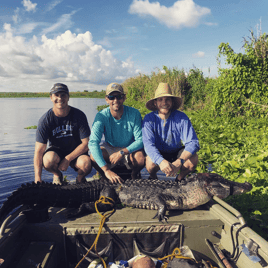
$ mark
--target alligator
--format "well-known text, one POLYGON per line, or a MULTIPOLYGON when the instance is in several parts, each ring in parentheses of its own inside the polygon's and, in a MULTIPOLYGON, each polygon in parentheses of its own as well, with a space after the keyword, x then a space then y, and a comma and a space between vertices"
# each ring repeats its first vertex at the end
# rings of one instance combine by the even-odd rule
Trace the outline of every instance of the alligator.
POLYGON ((167 210, 191 210, 210 201, 214 195, 222 199, 230 195, 238 195, 249 191, 253 188, 249 182, 241 183, 230 181, 215 173, 197 173, 188 176, 182 181, 177 183, 172 180, 150 180, 146 179, 128 180, 121 184, 113 184, 109 182, 98 180, 91 181, 81 184, 72 183, 60 185, 45 182, 39 183, 30 183, 23 185, 12 193, 3 204, 0 210, 0 222, 2 222, 9 213, 19 206, 23 205, 27 205, 31 207, 38 206, 68 208, 75 208, 76 212, 69 215, 71 217, 78 217, 87 213, 95 212, 94 202, 99 200, 100 196, 109 197, 116 202, 108 204, 98 204, 98 211, 107 211, 112 209, 117 204, 138 208, 157 210, 155 217, 160 221, 167 220, 165 214, 167 210))

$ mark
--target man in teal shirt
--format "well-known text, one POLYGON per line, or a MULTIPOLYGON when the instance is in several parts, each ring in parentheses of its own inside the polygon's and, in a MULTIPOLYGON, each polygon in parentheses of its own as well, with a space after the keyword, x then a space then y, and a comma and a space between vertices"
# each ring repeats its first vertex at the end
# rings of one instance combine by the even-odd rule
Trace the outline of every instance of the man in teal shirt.
POLYGON ((110 169, 117 165, 125 165, 128 169, 132 169, 131 178, 136 179, 141 170, 145 165, 145 157, 143 149, 142 134, 142 119, 140 113, 137 109, 123 105, 126 98, 123 88, 119 83, 112 83, 107 86, 105 99, 109 106, 101 111, 97 113, 93 124, 89 143, 89 147, 91 154, 92 166, 100 173, 102 177, 106 178, 112 182, 122 182, 121 178, 110 169), (100 145, 103 134, 105 138, 105 142, 100 145))

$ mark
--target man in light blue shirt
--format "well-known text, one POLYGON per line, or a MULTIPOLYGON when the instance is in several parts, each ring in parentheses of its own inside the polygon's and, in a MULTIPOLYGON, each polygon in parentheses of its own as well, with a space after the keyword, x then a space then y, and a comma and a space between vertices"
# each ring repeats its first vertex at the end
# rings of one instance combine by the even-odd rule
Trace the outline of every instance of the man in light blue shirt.
POLYGON ((157 172, 160 170, 164 172, 167 176, 177 176, 175 180, 179 181, 192 171, 194 171, 198 163, 198 157, 196 153, 200 148, 198 139, 191 123, 186 114, 177 110, 180 106, 181 102, 180 98, 173 95, 170 86, 166 83, 160 83, 155 93, 155 97, 147 102, 146 107, 153 111, 144 117, 142 129, 144 148, 147 155, 146 160, 146 167, 152 179, 157 179, 157 172))
POLYGON ((123 105, 126 98, 123 88, 119 83, 112 83, 107 86, 105 99, 109 106, 101 111, 97 113, 93 124, 89 143, 89 147, 91 154, 92 166, 100 173, 102 177, 109 179, 112 182, 122 182, 121 178, 110 169, 116 165, 125 165, 128 169, 132 169, 131 178, 136 179, 141 170, 145 165, 145 157, 143 149, 142 134, 142 119, 140 113, 137 109, 123 105), (101 145, 100 145, 103 134, 105 138, 105 142, 101 145))

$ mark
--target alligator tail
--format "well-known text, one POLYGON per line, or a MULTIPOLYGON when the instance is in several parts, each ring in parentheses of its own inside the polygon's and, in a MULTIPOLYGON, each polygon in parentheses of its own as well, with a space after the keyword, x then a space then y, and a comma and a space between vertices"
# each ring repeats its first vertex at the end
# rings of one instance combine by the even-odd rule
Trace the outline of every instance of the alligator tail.
POLYGON ((44 182, 35 184, 34 182, 32 183, 23 184, 21 187, 16 190, 9 196, 0 209, 0 223, 4 220, 6 216, 16 208, 22 205, 28 205, 32 207, 35 205, 38 205, 46 207, 55 207, 74 208, 78 208, 83 203, 90 202, 94 202, 99 199, 100 192, 104 185, 93 181, 83 184, 79 184, 57 185, 50 183, 44 182))

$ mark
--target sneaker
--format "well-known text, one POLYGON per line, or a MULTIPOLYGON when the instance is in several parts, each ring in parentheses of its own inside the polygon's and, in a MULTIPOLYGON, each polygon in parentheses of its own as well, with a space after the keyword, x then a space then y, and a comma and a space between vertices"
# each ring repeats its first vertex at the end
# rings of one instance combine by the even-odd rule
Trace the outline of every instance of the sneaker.
POLYGON ((77 177, 76 180, 76 184, 88 183, 87 182, 87 181, 85 177, 83 177, 81 181, 82 182, 78 182, 77 177))
POLYGON ((54 175, 53 178, 53 184, 60 185, 62 185, 63 181, 63 176, 61 172, 61 175, 59 177, 54 175))

